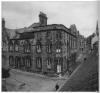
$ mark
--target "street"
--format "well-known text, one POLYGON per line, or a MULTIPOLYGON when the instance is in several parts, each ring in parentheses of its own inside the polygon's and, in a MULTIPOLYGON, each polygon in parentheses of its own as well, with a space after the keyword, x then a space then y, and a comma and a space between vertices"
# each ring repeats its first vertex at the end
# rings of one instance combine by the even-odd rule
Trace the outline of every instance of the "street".
POLYGON ((55 87, 58 82, 59 85, 64 84, 62 83, 66 80, 64 79, 59 80, 61 79, 52 79, 38 76, 32 73, 24 72, 16 70, 11 70, 10 73, 11 76, 10 77, 6 79, 6 86, 8 91, 55 91, 55 87))

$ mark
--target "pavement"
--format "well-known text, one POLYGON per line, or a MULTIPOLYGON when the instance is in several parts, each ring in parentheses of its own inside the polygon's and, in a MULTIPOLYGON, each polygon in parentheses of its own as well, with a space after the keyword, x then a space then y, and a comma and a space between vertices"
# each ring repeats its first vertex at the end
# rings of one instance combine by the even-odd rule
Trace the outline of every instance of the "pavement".
POLYGON ((85 61, 81 63, 79 67, 75 70, 69 78, 69 79, 66 80, 64 84, 60 87, 58 91, 59 91, 70 92, 68 91, 77 92, 75 91, 79 92, 79 91, 83 92, 86 91, 84 92, 89 91, 90 93, 90 91, 94 92, 92 91, 98 91, 98 63, 99 61, 97 53, 94 51, 95 52, 90 52, 92 53, 88 54, 88 56, 85 61))

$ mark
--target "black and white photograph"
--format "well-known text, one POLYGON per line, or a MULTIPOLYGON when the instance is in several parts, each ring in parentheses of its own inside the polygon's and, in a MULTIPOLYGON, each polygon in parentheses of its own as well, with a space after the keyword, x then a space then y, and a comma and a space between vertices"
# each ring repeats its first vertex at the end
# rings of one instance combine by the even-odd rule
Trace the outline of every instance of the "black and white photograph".
POLYGON ((1 37, 2 35, 1 42, 1 91, 4 92, 99 92, 99 5, 100 1, 83 1, 78 1, 1 1, 1 37))

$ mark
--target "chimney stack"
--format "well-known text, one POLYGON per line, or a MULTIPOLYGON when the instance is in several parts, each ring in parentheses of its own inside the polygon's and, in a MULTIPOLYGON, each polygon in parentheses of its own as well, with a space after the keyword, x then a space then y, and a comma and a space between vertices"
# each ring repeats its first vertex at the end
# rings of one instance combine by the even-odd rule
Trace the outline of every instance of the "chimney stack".
POLYGON ((47 24, 47 18, 46 14, 45 14, 42 12, 40 12, 39 16, 39 20, 40 26, 46 26, 47 24))
POLYGON ((2 28, 5 28, 5 20, 6 19, 2 18, 2 28))

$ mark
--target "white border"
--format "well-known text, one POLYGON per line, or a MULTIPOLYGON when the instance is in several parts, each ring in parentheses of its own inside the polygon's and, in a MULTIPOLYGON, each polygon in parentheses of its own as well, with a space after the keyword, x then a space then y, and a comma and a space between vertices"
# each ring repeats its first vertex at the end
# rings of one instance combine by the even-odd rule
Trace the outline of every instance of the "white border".
MULTIPOLYGON (((99 1, 99 0, 1 0, 0 5, 1 6, 1 4, 3 2, 9 1, 10 3, 11 1, 16 2, 16 1, 99 1)), ((0 16, 2 17, 0 18, 0 29, 1 29, 2 25, 1 25, 1 18, 3 17, 1 16, 1 12, 2 12, 1 7, 0 7, 0 16)), ((1 57, 2 55, 1 55, 2 53, 1 53, 2 52, 2 49, 0 48, 0 55, 1 55, 0 58, 1 61, 0 62, 2 63, 1 57)), ((1 37, 2 38, 2 30, 0 35, 0 41, 2 41, 1 37)), ((0 78, 0 90, 1 90, 1 78, 0 78)), ((0 68, 0 76, 1 76, 1 68, 0 68)), ((85 93, 92 93, 92 92, 85 92, 85 93)), ((49 92, 49 93, 55 93, 55 92, 49 92)), ((67 92, 67 93, 73 93, 73 92, 67 92)), ((0 42, 0 46, 1 46, 1 42, 0 42)), ((17 93, 17 92, 13 92, 13 93, 17 93)), ((82 92, 78 92, 78 93, 82 93, 82 92)), ((27 93, 27 92, 24 92, 24 93, 27 93)), ((62 93, 62 92, 59 92, 59 93, 62 93)), ((4 93, 6 93, 5 91, 4 93)), ((100 63, 99 66, 100 66, 100 63)), ((10 93, 10 92, 7 92, 10 93)), ((21 92, 18 92, 21 93, 21 92)), ((36 92, 39 93, 39 92, 36 92)), ((47 93, 47 92, 44 92, 47 93)), ((100 69, 99 69, 100 70, 100 69)), ((100 81, 99 81, 100 82, 100 81)), ((1 91, 0 91, 1 92, 1 91)), ((34 92, 35 93, 35 92, 34 92)), ((77 93, 77 92, 76 92, 77 93)))

